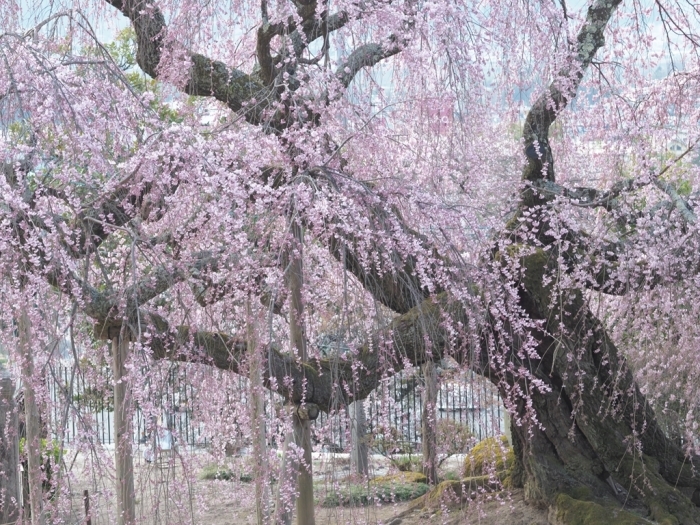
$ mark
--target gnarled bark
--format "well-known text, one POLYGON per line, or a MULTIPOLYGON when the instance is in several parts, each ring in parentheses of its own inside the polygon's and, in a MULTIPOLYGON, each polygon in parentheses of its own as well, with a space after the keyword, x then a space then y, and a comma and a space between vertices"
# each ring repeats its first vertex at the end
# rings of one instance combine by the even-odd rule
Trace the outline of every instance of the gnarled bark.
MULTIPOLYGON (((653 411, 636 385, 631 372, 601 323, 588 309, 579 291, 572 293, 573 297, 563 311, 551 309, 552 289, 542 285, 542 278, 550 269, 551 254, 538 250, 521 258, 524 269, 521 301, 531 318, 543 320, 550 335, 542 336, 537 350, 539 358, 520 363, 548 385, 550 391, 532 396, 539 426, 512 426, 516 456, 515 483, 522 485, 528 498, 556 508, 563 503, 559 495, 563 493, 577 499, 582 497, 594 504, 618 508, 622 505, 658 522, 688 524, 700 523, 700 509, 695 506, 700 488, 700 478, 693 473, 692 462, 674 442, 666 437, 656 422, 653 411)), ((524 415, 525 407, 521 404, 518 415, 524 415)))

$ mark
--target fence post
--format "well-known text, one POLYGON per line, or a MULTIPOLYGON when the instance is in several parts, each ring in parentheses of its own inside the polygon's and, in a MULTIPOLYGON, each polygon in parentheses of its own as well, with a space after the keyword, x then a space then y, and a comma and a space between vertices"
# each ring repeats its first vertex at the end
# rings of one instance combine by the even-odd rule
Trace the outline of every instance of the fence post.
POLYGON ((18 439, 19 423, 14 398, 14 385, 8 371, 4 370, 0 364, 0 523, 14 523, 19 517, 20 488, 18 474, 19 454, 18 439))

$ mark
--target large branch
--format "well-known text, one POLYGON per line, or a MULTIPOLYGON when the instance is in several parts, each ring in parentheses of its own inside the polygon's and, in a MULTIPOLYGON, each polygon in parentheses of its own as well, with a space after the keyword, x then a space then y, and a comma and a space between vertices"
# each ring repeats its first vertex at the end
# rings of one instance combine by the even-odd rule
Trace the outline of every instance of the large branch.
MULTIPOLYGON (((462 306, 450 300, 445 293, 428 300, 396 319, 385 329, 374 335, 358 352, 355 358, 319 359, 304 363, 272 346, 267 349, 267 364, 264 379, 265 386, 291 401, 314 403, 327 412, 356 400, 366 398, 377 386, 387 371, 387 364, 395 373, 401 370, 409 363, 418 366, 427 361, 441 359, 448 348, 461 343, 454 340, 454 333, 447 328, 445 321, 467 325, 467 318, 462 306), (428 353, 426 346, 428 340, 430 348, 428 353)), ((148 346, 153 350, 153 358, 207 363, 220 369, 241 373, 245 364, 247 349, 245 340, 217 332, 193 331, 188 327, 171 328, 162 317, 142 310, 141 318, 147 322, 151 336, 148 346), (183 350, 183 345, 191 345, 202 353, 183 350)), ((460 353, 453 356, 460 360, 469 357, 467 349, 462 348, 460 353)))
POLYGON ((540 95, 532 106, 526 118, 523 131, 526 155, 529 162, 522 177, 526 180, 534 181, 544 178, 554 181, 553 160, 549 143, 549 128, 563 109, 574 96, 586 71, 598 50, 604 45, 604 31, 612 15, 622 0, 597 0, 589 7, 586 20, 578 34, 576 54, 569 65, 561 70, 545 92, 540 95))
MULTIPOLYGON (((258 61, 260 65, 260 75, 263 82, 268 86, 285 71, 293 75, 293 69, 299 61, 303 61, 303 54, 313 42, 320 38, 324 38, 345 26, 350 20, 349 12, 341 11, 330 16, 325 11, 320 14, 320 19, 316 15, 316 1, 301 12, 302 19, 299 24, 294 18, 290 17, 287 23, 278 23, 272 24, 267 21, 266 9, 263 10, 263 23, 258 29, 256 50, 258 61), (288 37, 291 42, 295 58, 285 68, 278 68, 286 57, 285 49, 278 55, 273 57, 270 43, 275 36, 288 37)), ((325 42, 321 54, 325 53, 329 43, 325 42)), ((263 6, 267 5, 263 1, 263 6)))
POLYGON ((680 196, 675 188, 669 183, 658 180, 654 181, 655 186, 668 195, 670 198, 674 208, 679 212, 685 221, 689 224, 695 224, 697 221, 697 217, 694 211, 686 201, 680 196))
MULTIPOLYGON (((416 258, 410 255, 402 256, 395 254, 392 258, 395 262, 395 268, 385 271, 363 264, 357 254, 358 248, 357 240, 351 235, 345 235, 342 240, 334 236, 329 240, 329 248, 331 253, 344 267, 348 271, 353 274, 367 291, 381 304, 400 314, 405 313, 423 302, 430 294, 426 286, 422 283, 417 271, 418 262, 416 258)), ((441 292, 442 288, 437 288, 436 292, 441 292)))
MULTIPOLYGON (((579 232, 574 236, 569 236, 569 248, 562 253, 574 272, 580 273, 583 268, 590 277, 589 282, 583 283, 585 287, 613 295, 623 295, 629 292, 655 288, 660 285, 681 281, 698 273, 700 266, 693 243, 687 242, 682 247, 669 251, 665 257, 656 261, 653 266, 645 257, 638 256, 644 251, 634 244, 634 240, 619 240, 596 245, 590 237, 583 232, 579 232), (635 259, 629 256, 634 253, 638 254, 635 259)), ((626 225, 635 224, 644 216, 653 217, 657 211, 665 211, 664 217, 674 210, 678 211, 686 226, 696 224, 697 217, 692 207, 678 193, 672 184, 662 181, 659 174, 640 182, 634 179, 626 179, 615 184, 608 190, 599 190, 592 188, 568 188, 552 181, 542 180, 536 181, 531 185, 545 196, 557 196, 566 198, 574 206, 588 208, 601 207, 609 211, 620 213, 620 197, 625 193, 653 184, 672 200, 657 204, 645 212, 636 212, 632 215, 622 215, 622 220, 626 225)))
POLYGON ((433 261, 428 268, 420 268, 420 253, 399 253, 385 248, 380 241, 368 248, 354 232, 355 228, 351 225, 341 229, 342 220, 337 217, 325 229, 335 229, 336 233, 328 237, 327 245, 332 255, 345 269, 355 276, 365 289, 375 300, 401 315, 420 304, 429 297, 443 292, 438 275, 442 267, 451 267, 451 262, 441 255, 427 237, 409 227, 403 219, 398 209, 373 191, 369 185, 356 180, 352 176, 324 167, 318 167, 310 170, 310 175, 327 180, 335 190, 357 195, 377 239, 384 237, 392 239, 399 237, 399 244, 417 247, 425 256, 424 260, 433 261), (363 262, 359 252, 375 251, 388 256, 379 258, 388 260, 392 267, 379 267, 363 262), (343 191, 349 183, 352 187, 350 191, 343 191), (425 273, 430 283, 425 282, 422 277, 425 273))
POLYGON ((602 292, 609 295, 620 296, 633 292, 653 289, 659 286, 682 282, 687 279, 691 279, 700 272, 700 255, 697 250, 695 242, 686 242, 682 246, 669 251, 664 258, 647 258, 644 251, 648 246, 635 246, 628 242, 618 241, 614 242, 594 243, 592 239, 583 233, 579 233, 562 254, 567 264, 569 273, 576 275, 587 275, 587 281, 580 283, 582 287, 602 292))
POLYGON ((617 208, 617 199, 622 195, 649 184, 649 182, 639 182, 634 179, 627 179, 617 182, 609 190, 600 190, 595 188, 585 187, 576 187, 570 188, 554 182, 550 180, 540 180, 533 181, 532 186, 545 196, 557 196, 567 198, 572 205, 585 208, 596 208, 601 207, 608 211, 611 211, 617 208))
POLYGON ((672 185, 660 179, 673 167, 678 164, 691 152, 695 149, 700 141, 700 137, 687 147, 685 151, 670 161, 658 172, 644 179, 636 179, 632 178, 619 181, 606 191, 587 187, 579 187, 569 188, 553 181, 539 179, 532 182, 532 187, 536 189, 546 197, 551 196, 559 196, 567 198, 574 206, 588 208, 596 208, 601 207, 609 211, 618 208, 617 198, 626 193, 631 192, 648 185, 652 183, 671 198, 672 205, 680 212, 686 222, 693 224, 697 220, 694 212, 687 202, 680 196, 672 185))
MULTIPOLYGON (((77 212, 73 220, 58 214, 37 213, 36 206, 37 190, 31 190, 27 184, 22 192, 29 210, 14 205, 8 201, 8 208, 14 216, 15 222, 22 222, 49 233, 69 231, 69 238, 60 232, 61 242, 68 254, 75 258, 82 257, 94 251, 113 231, 124 227, 137 217, 155 219, 160 219, 165 197, 175 192, 178 183, 171 184, 166 190, 160 192, 158 204, 148 201, 155 185, 146 182, 136 193, 130 185, 140 168, 140 164, 124 177, 106 195, 101 195, 95 200, 77 212), (155 207, 155 212, 150 212, 155 207)), ((70 206, 70 202, 60 189, 41 187, 42 195, 50 195, 70 206)), ((15 183, 17 175, 13 166, 3 164, 6 179, 14 189, 18 189, 15 183)), ((51 261, 40 253, 41 266, 50 265, 51 261)))
MULTIPOLYGON (((372 293, 405 313, 375 334, 358 351, 355 358, 315 359, 305 364, 274 346, 267 348, 267 372, 264 378, 265 386, 291 401, 312 403, 329 412, 354 400, 366 398, 377 386, 388 370, 400 371, 409 363, 418 366, 430 359, 440 360, 448 348, 459 347, 461 352, 452 355, 460 360, 470 357, 469 352, 448 327, 469 324, 462 305, 451 300, 445 292, 426 300, 427 291, 417 293, 415 287, 421 285, 411 270, 398 271, 394 279, 386 274, 364 269, 350 250, 343 250, 347 265, 364 278, 363 284, 372 293), (411 303, 418 305, 409 309, 411 303)), ((66 276, 57 272, 47 275, 54 286, 70 291, 70 281, 80 285, 83 312, 96 321, 95 335, 99 338, 109 337, 111 327, 121 329, 125 322, 134 339, 141 334, 156 359, 206 363, 220 369, 243 374, 247 350, 245 339, 218 332, 192 330, 189 326, 173 327, 161 316, 141 306, 168 289, 175 283, 221 264, 217 257, 207 251, 193 258, 189 265, 176 268, 159 267, 119 296, 99 291, 74 275, 66 276)))
MULTIPOLYGON (((185 92, 192 95, 212 97, 224 103, 235 111, 243 110, 245 102, 255 99, 257 103, 246 106, 245 117, 249 122, 257 124, 261 122, 263 112, 272 101, 272 94, 267 86, 257 78, 198 53, 190 53, 190 78, 184 88, 185 92)), ((164 15, 154 3, 148 0, 105 0, 110 4, 120 10, 130 21, 136 34, 137 42, 137 63, 145 73, 154 78, 159 76, 159 66, 166 37, 167 29, 164 15)))
MULTIPOLYGON (((267 373, 264 378, 265 386, 292 401, 313 403, 327 411, 368 396, 375 389, 387 370, 386 364, 397 373, 409 363, 419 366, 428 359, 440 359, 450 344, 455 344, 450 339, 454 334, 446 328, 445 320, 467 325, 465 312, 459 304, 452 302, 445 293, 434 298, 425 300, 394 320, 388 327, 374 335, 358 352, 356 358, 318 359, 306 364, 272 346, 267 351, 267 373), (426 353, 426 344, 430 341, 430 354, 426 353)), ((219 332, 197 331, 184 325, 173 329, 163 317, 140 307, 176 283, 183 281, 190 275, 219 264, 215 256, 205 251, 186 268, 172 269, 161 267, 125 291, 126 309, 119 297, 100 291, 73 275, 69 278, 81 286, 84 313, 96 321, 95 337, 109 337, 109 328, 120 328, 125 321, 135 339, 140 334, 147 334, 147 346, 152 350, 154 358, 190 362, 202 362, 223 370, 242 373, 246 358, 247 348, 245 340, 219 332), (189 345, 198 351, 183 350, 189 345)), ((52 284, 64 288, 59 283, 60 275, 50 274, 52 284)), ((382 285, 382 280, 365 272, 368 279, 382 285)), ((380 288, 368 283, 368 288, 379 294, 380 288)), ((420 298, 413 296, 412 301, 417 302, 420 298)))
POLYGON ((137 322, 141 307, 166 291, 176 284, 193 278, 201 279, 203 274, 210 271, 216 271, 222 264, 220 256, 209 251, 195 253, 188 261, 155 267, 150 273, 129 286, 121 293, 112 290, 100 291, 70 270, 59 264, 53 264, 52 268, 44 273, 49 284, 81 302, 82 312, 98 323, 107 324, 121 323, 122 318, 132 323, 137 322), (77 291, 80 295, 76 296, 77 291))
MULTIPOLYGON (((299 29, 301 29, 305 35, 306 47, 314 41, 340 29, 346 25, 350 20, 350 16, 347 11, 342 11, 329 16, 320 23, 306 24, 300 28, 296 29, 290 36, 294 40, 295 52, 299 53, 300 49, 297 45, 297 40, 302 41, 299 29)), ((362 14, 355 16, 354 20, 359 20, 362 14)))
POLYGON ((345 61, 340 64, 336 70, 336 76, 343 87, 347 88, 359 71, 366 67, 372 67, 382 61, 401 52, 407 43, 392 35, 385 43, 373 43, 365 44, 357 48, 349 55, 345 61))

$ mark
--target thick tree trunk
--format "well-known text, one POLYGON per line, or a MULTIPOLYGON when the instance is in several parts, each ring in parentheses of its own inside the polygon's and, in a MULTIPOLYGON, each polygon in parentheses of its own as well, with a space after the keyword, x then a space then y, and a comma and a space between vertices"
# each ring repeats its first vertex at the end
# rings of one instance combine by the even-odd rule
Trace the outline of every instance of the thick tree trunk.
MULTIPOLYGON (((635 384, 632 374, 602 325, 588 310, 580 292, 572 292, 567 303, 554 311, 551 307, 551 290, 542 283, 552 254, 540 250, 523 258, 524 276, 521 303, 532 318, 543 320, 548 333, 557 337, 540 334, 539 359, 519 362, 550 388, 550 392, 532 394, 532 404, 540 426, 512 425, 516 462, 513 474, 513 483, 524 487, 527 499, 549 505, 551 523, 578 523, 574 517, 581 512, 609 517, 585 523, 611 523, 610 516, 596 506, 624 508, 660 523, 690 525, 700 523, 700 509, 692 502, 699 502, 700 476, 693 475, 691 463, 676 444, 665 436, 657 424, 652 410, 635 384)), ((526 405, 523 401, 519 407, 519 416, 525 415, 526 405)), ((617 519, 623 523, 621 513, 617 519)))

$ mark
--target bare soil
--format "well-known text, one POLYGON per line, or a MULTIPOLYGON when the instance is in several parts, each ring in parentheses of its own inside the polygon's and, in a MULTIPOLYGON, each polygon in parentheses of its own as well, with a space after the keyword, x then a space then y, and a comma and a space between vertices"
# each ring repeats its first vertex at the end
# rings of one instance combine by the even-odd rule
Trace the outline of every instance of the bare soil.
MULTIPOLYGON (((161 465, 140 463, 137 468, 137 514, 139 525, 256 525, 254 502, 255 484, 248 482, 216 480, 198 480, 190 485, 179 482, 183 477, 177 469, 165 468, 161 465)), ((548 525, 547 511, 525 503, 520 489, 506 492, 482 495, 477 499, 460 505, 435 509, 414 508, 415 502, 390 503, 367 506, 326 508, 318 505, 316 509, 316 525, 412 525, 427 524, 456 525, 467 524, 490 525, 548 525)), ((80 458, 75 466, 82 474, 70 487, 72 506, 66 524, 85 524, 83 505, 83 489, 91 490, 91 525, 114 525, 116 521, 114 501, 110 488, 114 482, 102 476, 96 486, 95 473, 83 468, 80 458)), ((314 458, 314 465, 317 493, 321 498, 327 486, 349 476, 349 462, 339 454, 329 458, 320 455, 314 458)), ((373 456, 372 461, 373 475, 383 475, 391 471, 391 466, 384 458, 373 456)), ((458 470, 462 459, 456 458, 445 466, 453 471, 458 470)), ((269 490, 274 493, 275 485, 270 485, 269 490)))
MULTIPOLYGON (((524 503, 522 490, 514 490, 507 493, 493 494, 487 499, 472 501, 467 505, 460 508, 430 509, 411 509, 410 502, 377 506, 349 508, 345 507, 327 508, 317 507, 316 518, 316 525, 356 524, 369 525, 420 525, 424 524, 457 525, 469 524, 480 525, 548 525, 547 511, 524 503)), ((213 504, 209 511, 201 515, 197 523, 216 525, 227 525, 232 524, 255 525, 254 509, 246 506, 238 506, 233 502, 213 504)), ((215 492, 215 487, 209 487, 215 492)))

